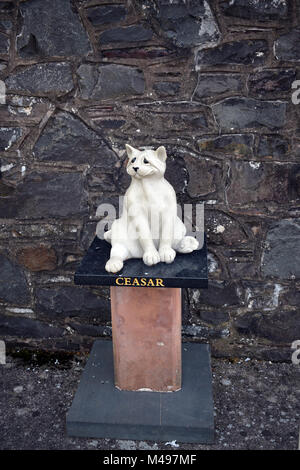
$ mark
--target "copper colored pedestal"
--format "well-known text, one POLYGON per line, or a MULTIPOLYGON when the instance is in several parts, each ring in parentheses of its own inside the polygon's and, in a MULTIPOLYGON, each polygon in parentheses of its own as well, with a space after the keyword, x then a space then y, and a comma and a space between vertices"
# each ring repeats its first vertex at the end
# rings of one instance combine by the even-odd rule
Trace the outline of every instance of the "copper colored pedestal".
POLYGON ((119 389, 135 391, 140 390, 167 392, 180 390, 181 386, 181 288, 117 287, 111 287, 111 301, 115 384, 119 389))

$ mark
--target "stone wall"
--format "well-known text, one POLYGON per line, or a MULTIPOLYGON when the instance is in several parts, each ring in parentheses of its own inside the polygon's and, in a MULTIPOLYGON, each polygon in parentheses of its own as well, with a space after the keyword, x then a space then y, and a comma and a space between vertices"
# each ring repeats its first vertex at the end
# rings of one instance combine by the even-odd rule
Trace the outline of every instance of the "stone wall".
POLYGON ((299 106, 292 103, 292 84, 300 75, 300 50, 299 1, 277 0, 233 0, 229 1, 173 0, 114 1, 28 0, 0 2, 0 77, 6 84, 6 103, 0 106, 1 179, 0 188, 0 333, 10 347, 28 347, 76 351, 88 349, 95 337, 111 335, 108 288, 75 287, 72 281, 75 269, 94 236, 96 206, 102 202, 116 203, 130 182, 124 171, 126 141, 137 147, 165 145, 169 154, 167 176, 176 189, 180 203, 204 201, 209 249, 210 284, 208 290, 185 291, 184 334, 188 340, 210 341, 214 355, 233 357, 255 357, 276 360, 290 360, 290 342, 300 338, 300 221, 300 163, 299 106))

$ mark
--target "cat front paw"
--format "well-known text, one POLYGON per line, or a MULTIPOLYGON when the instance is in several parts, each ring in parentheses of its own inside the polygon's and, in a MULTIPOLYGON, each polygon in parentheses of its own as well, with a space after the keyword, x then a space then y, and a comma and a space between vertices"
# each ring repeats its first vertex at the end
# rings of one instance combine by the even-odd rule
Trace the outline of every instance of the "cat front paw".
POLYGON ((156 264, 160 262, 160 257, 158 251, 155 249, 151 249, 153 250, 148 250, 144 253, 143 257, 143 261, 146 265, 151 266, 156 264))
POLYGON ((166 246, 159 249, 160 260, 168 264, 173 262, 175 258, 176 254, 175 250, 170 247, 166 246))
POLYGON ((108 272, 115 273, 120 271, 121 270, 123 266, 123 262, 120 258, 112 257, 107 262, 105 266, 105 270, 108 272))

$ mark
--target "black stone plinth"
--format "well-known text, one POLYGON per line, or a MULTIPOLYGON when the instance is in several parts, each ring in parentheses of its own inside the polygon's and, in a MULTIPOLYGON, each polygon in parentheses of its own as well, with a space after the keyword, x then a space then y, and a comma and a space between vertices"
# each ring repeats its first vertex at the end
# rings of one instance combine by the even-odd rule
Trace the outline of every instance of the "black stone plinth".
POLYGON ((73 402, 66 419, 67 432, 68 436, 104 438, 131 439, 161 441, 168 441, 175 440, 179 442, 200 443, 213 443, 214 437, 214 424, 209 344, 183 343, 182 348, 183 371, 182 384, 182 390, 175 392, 146 392, 120 391, 114 385, 112 342, 104 340, 97 340, 94 344, 73 402))
POLYGON ((122 271, 116 274, 112 274, 105 271, 105 265, 110 255, 111 245, 107 242, 96 237, 84 257, 74 277, 75 284, 84 285, 102 285, 109 286, 122 285, 138 287, 176 287, 207 288, 208 284, 207 271, 207 251, 206 240, 201 250, 197 250, 189 254, 183 254, 177 253, 174 262, 170 264, 162 263, 162 262, 150 267, 145 265, 141 259, 132 259, 125 261, 122 271))

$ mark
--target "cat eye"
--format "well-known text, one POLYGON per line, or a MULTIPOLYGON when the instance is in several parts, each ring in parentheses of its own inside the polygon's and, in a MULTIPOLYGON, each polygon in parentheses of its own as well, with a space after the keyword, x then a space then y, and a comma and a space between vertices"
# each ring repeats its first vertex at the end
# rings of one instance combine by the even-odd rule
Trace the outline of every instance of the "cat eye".
POLYGON ((149 162, 145 157, 143 162, 145 163, 143 164, 148 164, 149 162))
POLYGON ((134 157, 131 161, 131 163, 134 163, 136 159, 136 157, 134 157))

